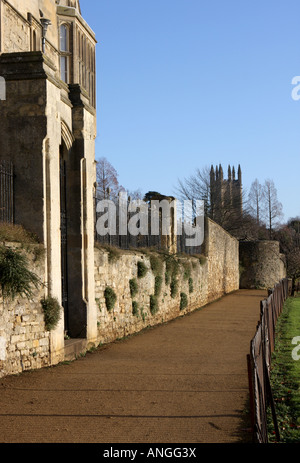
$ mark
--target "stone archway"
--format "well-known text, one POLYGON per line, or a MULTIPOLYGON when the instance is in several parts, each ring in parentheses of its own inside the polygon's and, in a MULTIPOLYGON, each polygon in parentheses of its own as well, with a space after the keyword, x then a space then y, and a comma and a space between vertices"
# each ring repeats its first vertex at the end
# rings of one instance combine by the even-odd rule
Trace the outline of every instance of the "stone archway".
POLYGON ((67 212, 67 175, 68 153, 67 147, 63 141, 60 147, 60 157, 59 161, 60 165, 60 233, 61 237, 60 241, 61 247, 61 298, 64 311, 64 329, 66 334, 69 332, 69 305, 68 276, 69 272, 68 265, 68 235, 67 212))
POLYGON ((83 299, 82 240, 82 224, 81 191, 82 187, 81 182, 81 168, 80 161, 76 153, 75 139, 67 124, 62 120, 61 127, 60 166, 60 201, 61 227, 61 270, 62 292, 62 303, 64 311, 65 334, 72 338, 86 338, 87 313, 86 305, 83 299))

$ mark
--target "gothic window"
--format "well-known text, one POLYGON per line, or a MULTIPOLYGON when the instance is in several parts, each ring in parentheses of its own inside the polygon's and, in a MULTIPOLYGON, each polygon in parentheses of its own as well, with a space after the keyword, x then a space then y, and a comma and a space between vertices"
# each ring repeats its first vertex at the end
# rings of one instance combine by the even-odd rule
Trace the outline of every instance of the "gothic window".
POLYGON ((32 49, 33 51, 37 51, 37 39, 36 32, 37 31, 33 30, 32 37, 32 49))
POLYGON ((61 56, 60 65, 61 63, 61 78, 66 84, 68 81, 68 57, 64 56, 61 56))
POLYGON ((64 52, 65 52, 69 51, 68 40, 68 28, 64 23, 60 28, 60 50, 64 52))
POLYGON ((86 90, 89 95, 91 105, 95 106, 95 78, 94 80, 95 72, 95 54, 94 47, 92 43, 86 35, 78 28, 75 35, 77 44, 76 45, 76 58, 78 63, 76 65, 76 78, 78 79, 77 83, 78 83, 86 90))
POLYGON ((79 58, 80 60, 81 58, 81 45, 80 34, 78 31, 77 38, 77 54, 79 58))
POLYGON ((61 54, 60 61, 61 74, 61 78, 64 82, 68 83, 69 79, 69 57, 70 53, 69 38, 69 29, 67 25, 63 23, 60 27, 60 50, 61 54))

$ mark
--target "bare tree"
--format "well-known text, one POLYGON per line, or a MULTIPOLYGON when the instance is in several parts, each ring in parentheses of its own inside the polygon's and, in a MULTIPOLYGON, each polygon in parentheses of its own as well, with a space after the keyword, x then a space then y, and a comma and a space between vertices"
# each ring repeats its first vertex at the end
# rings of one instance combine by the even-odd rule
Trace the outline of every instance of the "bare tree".
POLYGON ((248 208, 249 212, 252 216, 256 218, 257 225, 259 226, 261 222, 261 211, 263 207, 264 195, 264 190, 263 186, 259 183, 258 179, 255 179, 255 180, 251 185, 248 197, 248 208))
POLYGON ((288 277, 292 279, 292 289, 293 293, 295 292, 296 282, 300 277, 300 218, 298 217, 293 219, 292 219, 285 225, 279 228, 279 229, 276 233, 275 237, 280 243, 281 248, 281 252, 285 255, 287 268, 287 273, 288 277))
POLYGON ((103 156, 97 163, 96 171, 97 179, 97 198, 102 200, 103 199, 116 199, 118 194, 123 188, 119 183, 118 178, 118 174, 116 170, 108 160, 103 156))
MULTIPOLYGON (((204 200, 204 209, 205 215, 213 220, 234 236, 245 239, 249 237, 250 231, 253 227, 253 220, 247 212, 246 207, 245 193, 238 189, 230 189, 230 185, 226 186, 226 182, 224 184, 212 181, 212 167, 206 167, 196 170, 195 174, 183 180, 178 180, 178 185, 175 191, 176 197, 182 201, 187 199, 192 200, 196 199, 200 200, 204 200)), ((230 175, 228 171, 228 179, 231 180, 232 171, 230 169, 230 175)), ((221 175, 222 166, 218 166, 218 171, 221 175)))
POLYGON ((264 213, 267 226, 269 229, 269 238, 272 239, 273 237, 274 228, 279 225, 280 221, 283 217, 283 206, 279 201, 277 195, 277 190, 273 180, 267 179, 264 184, 263 190, 264 192, 264 201, 265 205, 264 209, 264 213))
POLYGON ((132 200, 142 200, 143 198, 143 194, 141 190, 142 189, 135 189, 137 190, 133 190, 127 191, 127 196, 132 200))
POLYGON ((210 167, 207 166, 201 169, 197 168, 196 173, 188 178, 186 178, 183 180, 178 180, 178 185, 175 190, 176 198, 182 201, 187 200, 204 200, 205 208, 205 215, 211 217, 211 192, 210 171, 210 167))

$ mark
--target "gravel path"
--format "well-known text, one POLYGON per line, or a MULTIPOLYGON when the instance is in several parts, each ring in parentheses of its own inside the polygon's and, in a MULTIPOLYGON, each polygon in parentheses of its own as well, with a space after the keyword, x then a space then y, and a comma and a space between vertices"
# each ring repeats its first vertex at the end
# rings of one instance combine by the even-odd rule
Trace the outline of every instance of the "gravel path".
POLYGON ((219 443, 241 443, 251 442, 248 416, 245 412, 248 396, 248 382, 246 356, 259 319, 260 301, 267 296, 266 291, 254 291, 240 290, 189 315, 160 326, 145 331, 128 339, 105 346, 73 362, 0 380, 0 443, 219 443))

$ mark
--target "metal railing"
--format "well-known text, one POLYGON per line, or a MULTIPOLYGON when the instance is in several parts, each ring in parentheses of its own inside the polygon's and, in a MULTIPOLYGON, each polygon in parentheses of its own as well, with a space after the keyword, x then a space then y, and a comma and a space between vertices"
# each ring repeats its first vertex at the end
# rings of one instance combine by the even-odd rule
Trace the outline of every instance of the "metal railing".
MULTIPOLYGON (((94 197, 95 223, 95 241, 101 245, 108 245, 124 249, 149 248, 160 250, 165 250, 172 246, 172 243, 177 243, 174 245, 177 253, 191 254, 201 254, 201 246, 186 246, 187 238, 193 237, 193 228, 191 225, 191 229, 188 234, 179 220, 176 227, 181 230, 181 234, 175 234, 170 226, 169 234, 163 234, 162 227, 162 220, 160 215, 156 213, 158 217, 158 233, 152 235, 151 206, 147 204, 147 210, 143 210, 139 211, 139 215, 144 224, 148 222, 147 234, 143 234, 134 235, 129 232, 128 225, 132 217, 136 213, 127 213, 126 224, 127 222, 127 228, 126 233, 120 233, 120 218, 121 216, 118 204, 116 201, 115 218, 115 224, 113 232, 109 231, 103 236, 97 233, 97 220, 106 214, 97 212, 97 207, 98 199, 94 197)), ((122 215, 122 220, 124 220, 123 213, 122 215)), ((107 222, 106 227, 109 225, 107 222)))
POLYGON ((14 215, 13 213, 14 209, 13 192, 13 176, 14 178, 13 169, 13 163, 6 161, 0 161, 0 223, 13 223, 14 219, 14 215))
POLYGON ((251 417, 253 433, 253 441, 256 443, 268 443, 267 412, 269 406, 271 408, 273 420, 277 441, 280 441, 280 436, 272 392, 270 378, 271 358, 274 351, 275 343, 275 332, 277 321, 281 313, 285 301, 289 296, 291 292, 291 281, 287 279, 283 279, 270 291, 269 296, 266 300, 261 301, 260 321, 258 323, 256 333, 250 344, 250 353, 247 357, 249 384, 251 417))

